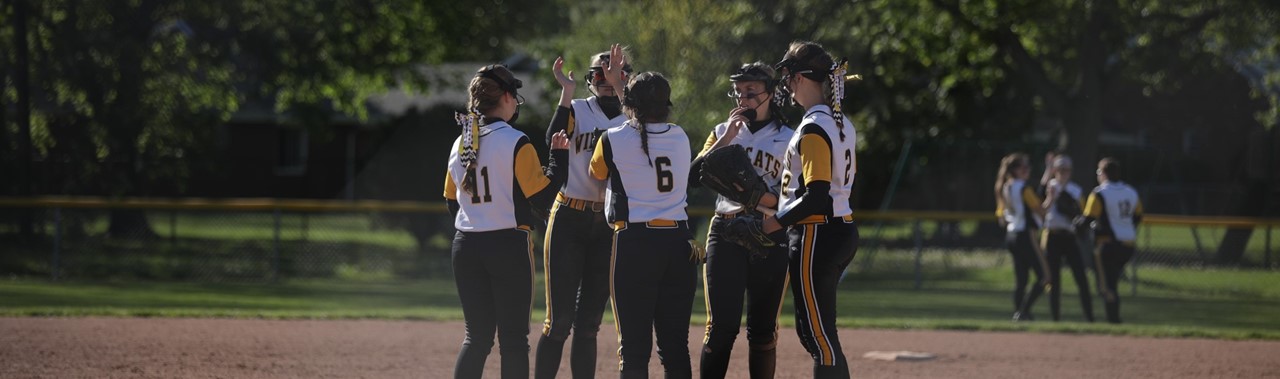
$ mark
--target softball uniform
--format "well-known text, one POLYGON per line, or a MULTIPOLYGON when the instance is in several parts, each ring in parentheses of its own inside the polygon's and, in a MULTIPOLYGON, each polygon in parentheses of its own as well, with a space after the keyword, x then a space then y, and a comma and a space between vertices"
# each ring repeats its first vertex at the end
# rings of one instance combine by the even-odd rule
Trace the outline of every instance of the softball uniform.
POLYGON ((1082 198, 1082 189, 1073 182, 1062 183, 1056 178, 1050 180, 1046 188, 1050 193, 1058 193, 1054 203, 1050 206, 1045 218, 1046 227, 1042 239, 1049 270, 1048 274, 1051 286, 1049 292, 1049 301, 1051 314, 1054 321, 1060 321, 1061 278, 1060 273, 1063 260, 1067 262, 1077 287, 1084 316, 1086 321, 1093 322, 1092 301, 1085 266, 1073 225, 1073 220, 1059 211, 1057 202, 1074 202, 1078 205, 1082 198))
POLYGON ((1104 298, 1108 322, 1120 323, 1119 311, 1120 301, 1117 290, 1118 279, 1124 268, 1134 255, 1137 229, 1143 214, 1142 205, 1135 190, 1124 182, 1105 182, 1092 191, 1084 209, 1084 216, 1094 220, 1095 244, 1096 242, 1095 260, 1098 264, 1098 286, 1104 298))
POLYGON ((606 193, 606 217, 614 226, 611 272, 611 290, 614 316, 619 337, 620 370, 622 378, 648 378, 648 363, 655 334, 657 341, 657 350, 668 377, 692 377, 688 346, 688 326, 696 284, 696 264, 691 258, 691 237, 685 212, 687 183, 691 154, 686 133, 676 124, 660 123, 639 124, 632 120, 621 126, 607 130, 600 138, 591 161, 591 173, 595 178, 608 181, 606 193), (641 126, 646 129, 648 152, 642 148, 641 126))
MULTIPOLYGON (((771 377, 777 342, 777 323, 788 280, 787 272, 788 262, 786 246, 780 245, 763 260, 751 260, 748 249, 722 238, 713 226, 707 236, 707 260, 703 270, 707 317, 700 367, 701 378, 722 378, 727 374, 732 347, 740 328, 744 302, 747 299, 747 334, 750 372, 753 377, 771 377)), ((794 133, 793 129, 776 120, 754 122, 740 130, 731 143, 744 146, 758 175, 777 193, 780 184, 787 145, 794 133)), ((726 223, 744 211, 743 206, 722 196, 717 196, 715 216, 711 223, 726 223)), ((709 135, 700 156, 707 153, 727 133, 728 125, 721 122, 709 135)), ((699 174, 693 172, 689 182, 695 183, 699 174)))
POLYGON ((525 135, 503 121, 486 119, 487 124, 479 129, 480 147, 472 175, 474 194, 462 191, 465 169, 456 148, 463 138, 456 140, 450 155, 444 193, 455 216, 456 233, 452 245, 452 255, 455 279, 466 323, 466 336, 455 367, 455 378, 481 378, 485 361, 492 348, 495 331, 500 345, 503 378, 526 378, 529 370, 527 339, 533 292, 533 275, 532 226, 539 221, 534 210, 544 213, 565 173, 564 166, 553 163, 567 159, 563 150, 553 150, 552 177, 545 176, 540 161, 525 135))
POLYGON ((544 245, 544 273, 546 277, 546 316, 537 350, 535 378, 554 378, 559 368, 564 344, 572 329, 573 341, 570 359, 571 370, 575 378, 594 378, 596 362, 596 338, 609 295, 609 275, 613 230, 603 214, 606 182, 590 176, 589 166, 599 138, 608 127, 622 124, 627 118, 619 112, 609 117, 595 97, 573 100, 570 107, 559 107, 547 132, 547 138, 560 131, 565 131, 570 141, 568 166, 569 174, 552 208, 544 245))
POLYGON ((783 164, 782 190, 777 220, 788 229, 791 286, 795 305, 797 335, 814 361, 815 377, 848 377, 848 367, 836 330, 836 291, 840 276, 857 252, 858 230, 853 221, 850 196, 857 166, 855 154, 856 132, 851 125, 838 126, 828 105, 820 104, 809 108, 789 142, 783 164))

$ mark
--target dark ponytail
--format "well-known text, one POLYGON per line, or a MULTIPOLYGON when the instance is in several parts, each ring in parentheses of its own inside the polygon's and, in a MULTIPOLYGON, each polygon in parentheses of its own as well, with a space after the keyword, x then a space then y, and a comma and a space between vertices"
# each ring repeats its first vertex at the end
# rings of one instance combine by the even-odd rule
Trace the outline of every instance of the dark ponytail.
POLYGON ((642 149, 651 167, 652 165, 652 158, 649 153, 646 123, 662 123, 668 121, 671 106, 670 97, 671 88, 669 82, 658 72, 645 72, 635 76, 624 89, 622 103, 624 112, 629 116, 639 130, 642 149))

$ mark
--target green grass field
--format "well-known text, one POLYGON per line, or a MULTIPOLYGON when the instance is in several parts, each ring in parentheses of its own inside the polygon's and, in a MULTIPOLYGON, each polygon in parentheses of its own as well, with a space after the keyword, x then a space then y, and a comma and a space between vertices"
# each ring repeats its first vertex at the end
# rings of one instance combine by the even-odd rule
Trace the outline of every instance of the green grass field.
MULTIPOLYGON (((1010 270, 1003 268, 961 270, 944 276, 927 278, 921 290, 913 290, 909 274, 878 273, 852 276, 842 286, 839 324, 846 327, 1018 331, 1241 339, 1280 339, 1280 286, 1280 273, 1255 271, 1150 269, 1142 273, 1139 296, 1124 296, 1124 325, 1084 324, 1073 284, 1069 279, 1064 283, 1063 322, 1049 322, 1047 299, 1043 298, 1036 304, 1037 323, 1010 323, 1010 270)), ((230 317, 301 319, 359 318, 437 320, 458 320, 462 317, 452 280, 409 281, 301 280, 268 283, 66 282, 12 278, 0 282, 0 316, 230 317)), ((541 320, 544 310, 542 283, 538 283, 531 322, 541 320)), ((701 288, 690 323, 697 325, 705 321, 701 288)), ((783 325, 792 325, 790 299, 781 318, 783 325)), ((1102 317, 1102 303, 1095 295, 1095 315, 1102 317)))

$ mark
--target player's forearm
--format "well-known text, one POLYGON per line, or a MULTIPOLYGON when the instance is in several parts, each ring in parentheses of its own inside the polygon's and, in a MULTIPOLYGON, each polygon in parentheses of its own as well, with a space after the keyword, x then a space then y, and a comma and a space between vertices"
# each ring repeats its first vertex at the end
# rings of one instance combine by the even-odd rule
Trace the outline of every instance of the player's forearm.
POLYGON ((532 207, 542 215, 548 214, 550 207, 563 183, 567 179, 568 154, 566 149, 552 149, 548 159, 548 164, 544 167, 544 171, 550 181, 548 185, 538 192, 528 198, 532 207))
POLYGON ((449 211, 452 219, 457 219, 457 214, 460 210, 460 203, 456 200, 450 199, 446 199, 446 204, 449 211))
POLYGON ((551 145, 553 135, 563 130, 567 129, 572 111, 567 105, 562 105, 557 108, 549 125, 546 132, 546 139, 548 146, 551 145))
POLYGON ((787 207, 782 207, 775 216, 779 224, 783 226, 790 226, 802 220, 807 217, 817 214, 825 215, 830 214, 832 199, 830 195, 830 183, 826 181, 814 181, 806 184, 806 192, 794 205, 787 207))

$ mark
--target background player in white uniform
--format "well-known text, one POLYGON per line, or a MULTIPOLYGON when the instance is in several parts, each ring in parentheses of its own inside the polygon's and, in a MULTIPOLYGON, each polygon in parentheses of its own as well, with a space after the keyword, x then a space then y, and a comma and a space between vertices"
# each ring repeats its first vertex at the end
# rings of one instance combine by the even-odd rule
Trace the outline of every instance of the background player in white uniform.
MULTIPOLYGON (((615 226, 611 287, 614 315, 620 343, 619 353, 621 378, 648 378, 648 362, 656 333, 657 350, 668 378, 690 378, 692 374, 688 348, 689 323, 696 284, 696 266, 692 240, 685 213, 687 182, 691 153, 686 135, 680 127, 666 122, 670 111, 670 84, 659 73, 645 72, 634 77, 626 87, 622 103, 629 117, 625 124, 610 129, 601 136, 591 162, 591 175, 608 182, 606 215, 615 226)), ((621 67, 624 62, 619 45, 614 45, 606 71, 607 80, 616 88, 621 88, 621 67)))
POLYGON ((836 62, 821 45, 811 42, 793 42, 776 68, 782 78, 777 98, 791 100, 805 109, 805 113, 788 145, 783 163, 782 191, 776 220, 788 229, 791 279, 796 313, 797 334, 814 361, 814 376, 820 378, 848 378, 849 370, 836 330, 836 288, 840 277, 857 252, 858 230, 852 219, 850 197, 856 171, 855 145, 857 137, 853 126, 845 122, 840 110, 845 80, 845 61, 836 62))
MULTIPOLYGON (((564 343, 572 331, 573 341, 570 357, 571 370, 575 378, 594 378, 596 362, 596 338, 609 295, 609 269, 613 231, 604 216, 605 182, 590 176, 589 165, 599 136, 610 127, 620 125, 626 120, 614 88, 605 81, 603 68, 609 59, 609 52, 594 55, 586 80, 588 87, 595 95, 586 99, 572 99, 576 85, 572 75, 564 75, 562 58, 558 58, 553 65, 553 72, 562 89, 560 104, 547 131, 548 140, 558 133, 567 134, 571 143, 568 162, 569 174, 552 209, 544 246, 544 272, 546 276, 546 316, 538 346, 535 364, 535 378, 554 378, 560 366, 564 343)), ((631 70, 624 67, 623 81, 631 70)))
MULTIPOLYGON (((773 252, 762 258, 752 257, 748 249, 724 238, 717 232, 716 224, 726 224, 742 212, 756 212, 722 196, 717 196, 716 211, 707 239, 707 261, 704 267, 704 282, 708 316, 700 364, 701 378, 723 378, 727 373, 732 347, 740 328, 745 294, 748 300, 747 319, 747 336, 749 348, 749 372, 752 378, 773 378, 776 359, 777 321, 787 282, 788 260, 785 243, 772 248, 773 252)), ((787 144, 794 132, 773 109, 771 99, 776 82, 774 71, 770 66, 757 62, 744 65, 731 75, 732 89, 729 94, 737 107, 731 111, 729 120, 716 126, 708 136, 700 157, 693 164, 689 182, 696 187, 700 174, 701 156, 719 147, 735 144, 744 146, 756 171, 776 195, 778 191, 787 144)), ((767 219, 775 225, 778 240, 785 240, 785 234, 772 218, 767 219)))
POLYGON ((1045 229, 1042 241, 1048 266, 1050 312, 1054 321, 1060 321, 1061 277, 1060 273, 1062 262, 1066 261, 1073 276, 1079 295, 1083 313, 1086 321, 1093 322, 1092 302, 1086 269, 1073 225, 1073 219, 1081 214, 1082 189, 1075 183, 1070 181, 1072 169, 1072 161, 1067 155, 1055 155, 1047 168, 1052 174, 1046 185, 1044 207, 1047 211, 1045 218, 1045 229))
POLYGON ((1034 319, 1030 312, 1031 306, 1044 291, 1044 285, 1047 281, 1045 275, 1047 266, 1033 237, 1042 223, 1045 212, 1042 199, 1036 193, 1033 187, 1026 185, 1031 169, 1029 157, 1023 153, 1012 153, 1002 159, 994 189, 997 202, 996 216, 1001 225, 1006 227, 1006 244, 1012 256, 1015 276, 1015 287, 1013 293, 1014 313, 1013 320, 1018 321, 1028 321, 1034 319), (1029 278, 1028 269, 1037 275, 1037 284, 1032 286, 1030 292, 1026 290, 1029 278))
POLYGON ((541 222, 535 213, 544 215, 565 175, 564 165, 555 164, 566 160, 567 139, 562 133, 552 140, 551 177, 546 177, 539 160, 527 137, 507 123, 516 119, 521 97, 516 93, 521 84, 506 67, 491 64, 480 69, 469 85, 469 114, 457 117, 464 129, 450 153, 443 195, 455 217, 456 234, 452 246, 454 275, 466 325, 466 335, 455 366, 455 378, 480 378, 496 332, 500 345, 502 378, 527 378, 529 374, 528 349, 528 319, 531 311, 533 291, 533 259, 531 226, 541 222))
POLYGON ((1096 253, 1095 260, 1098 264, 1098 288, 1105 301, 1107 318, 1110 323, 1120 323, 1119 311, 1120 301, 1117 290, 1118 278, 1123 271, 1125 265, 1134 255, 1137 230, 1143 214, 1142 205, 1137 193, 1132 187, 1123 182, 1123 172, 1118 161, 1111 158, 1104 158, 1099 162, 1096 174, 1100 185, 1092 191, 1085 206, 1083 222, 1090 223, 1095 234, 1096 253))

